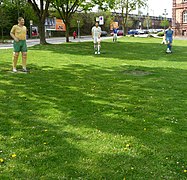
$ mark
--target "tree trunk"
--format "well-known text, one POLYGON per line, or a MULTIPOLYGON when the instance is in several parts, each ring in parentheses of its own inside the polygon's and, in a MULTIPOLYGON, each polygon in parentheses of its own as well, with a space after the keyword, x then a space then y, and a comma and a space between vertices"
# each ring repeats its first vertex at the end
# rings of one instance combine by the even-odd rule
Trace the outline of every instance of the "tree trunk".
POLYGON ((47 44, 45 36, 45 19, 47 16, 49 6, 51 1, 49 0, 45 0, 45 3, 44 0, 40 0, 39 2, 41 3, 37 4, 35 0, 28 0, 28 2, 32 7, 38 19, 39 25, 38 24, 39 29, 39 33, 40 43, 41 45, 46 44, 47 44), (45 8, 44 6, 45 4, 45 8))
POLYGON ((69 21, 66 21, 65 26, 66 24, 66 33, 65 34, 66 38, 66 42, 69 42, 69 35, 70 25, 69 21))
POLYGON ((3 34, 3 26, 2 28, 2 32, 1 30, 2 36, 2 43, 4 39, 3 34))
POLYGON ((40 19, 39 29, 39 33, 40 43, 42 45, 47 44, 45 36, 45 24, 44 23, 46 22, 42 22, 40 19))
POLYGON ((128 7, 128 2, 125 9, 126 9, 124 20, 124 25, 125 35, 128 34, 128 30, 127 23, 129 10, 128 7))
POLYGON ((125 35, 125 31, 124 20, 124 8, 122 6, 122 15, 121 13, 122 17, 122 25, 123 35, 125 35))
POLYGON ((126 14, 125 17, 124 23, 124 27, 125 35, 128 34, 128 29, 127 24, 128 14, 126 14))

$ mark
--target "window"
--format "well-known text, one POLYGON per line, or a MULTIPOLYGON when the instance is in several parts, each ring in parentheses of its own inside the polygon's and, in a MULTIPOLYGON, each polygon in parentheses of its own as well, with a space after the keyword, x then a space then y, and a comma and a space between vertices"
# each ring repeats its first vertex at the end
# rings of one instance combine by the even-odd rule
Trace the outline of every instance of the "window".
POLYGON ((184 11, 183 16, 183 23, 187 23, 187 11, 184 11))

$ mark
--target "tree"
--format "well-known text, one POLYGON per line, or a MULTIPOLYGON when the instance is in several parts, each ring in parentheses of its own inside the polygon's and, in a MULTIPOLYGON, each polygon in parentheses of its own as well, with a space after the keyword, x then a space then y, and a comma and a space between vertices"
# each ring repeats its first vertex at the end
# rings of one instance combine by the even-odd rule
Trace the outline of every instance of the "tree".
POLYGON ((58 12, 61 18, 64 22, 66 26, 66 42, 69 42, 70 24, 71 24, 72 15, 76 12, 79 12, 86 11, 93 7, 93 3, 90 1, 91 2, 86 2, 86 0, 54 0, 52 3, 52 5, 58 12))
POLYGON ((128 29, 127 28, 127 22, 129 13, 136 9, 138 6, 139 8, 145 6, 147 1, 148 0, 115 0, 114 4, 114 8, 112 9, 116 9, 120 11, 121 13, 122 21, 122 25, 124 33, 125 34, 126 34, 128 29))
POLYGON ((134 24, 134 20, 132 18, 128 17, 126 26, 128 27, 126 28, 132 28, 134 24))
POLYGON ((149 29, 151 26, 152 28, 152 21, 150 17, 148 16, 144 19, 143 23, 143 27, 149 29))
POLYGON ((39 25, 38 24, 39 30, 39 31, 40 44, 44 44, 48 43, 46 42, 45 33, 45 20, 48 15, 48 11, 51 0, 40 0, 40 1, 39 5, 36 1, 37 0, 28 0, 28 2, 32 7, 38 19, 39 25))
POLYGON ((36 17, 34 14, 32 7, 27 2, 27 0, 0 0, 0 28, 2 36, 2 38, 6 36, 9 36, 11 27, 15 24, 17 24, 18 17, 20 16, 24 18, 25 20, 25 24, 28 28, 29 26, 29 20, 31 19, 35 21, 36 23, 36 17))
POLYGON ((81 16, 77 13, 76 13, 72 15, 72 18, 70 22, 70 28, 75 28, 73 29, 78 28, 78 24, 77 21, 80 21, 79 26, 80 27, 84 26, 83 25, 83 20, 82 16, 81 16))
POLYGON ((2 43, 4 39, 4 32, 5 28, 9 27, 11 25, 10 18, 7 14, 6 11, 5 6, 6 8, 6 5, 1 3, 0 4, 0 23, 1 35, 2 43))
POLYGON ((160 24, 160 26, 164 28, 165 31, 165 28, 169 26, 169 21, 165 19, 166 20, 162 20, 160 24))

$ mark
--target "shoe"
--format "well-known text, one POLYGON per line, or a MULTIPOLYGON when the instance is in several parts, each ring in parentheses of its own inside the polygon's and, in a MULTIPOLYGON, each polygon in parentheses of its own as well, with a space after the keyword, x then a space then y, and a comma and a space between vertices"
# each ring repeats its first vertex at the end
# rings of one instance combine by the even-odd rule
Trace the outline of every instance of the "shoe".
POLYGON ((172 52, 168 49, 167 48, 166 53, 170 53, 172 52))
POLYGON ((22 70, 23 72, 27 72, 29 71, 25 68, 23 68, 22 70))
POLYGON ((97 52, 94 53, 97 54, 97 52))
POLYGON ((14 73, 18 72, 17 69, 13 69, 12 72, 16 72, 14 73))
POLYGON ((97 53, 100 54, 100 52, 97 53))

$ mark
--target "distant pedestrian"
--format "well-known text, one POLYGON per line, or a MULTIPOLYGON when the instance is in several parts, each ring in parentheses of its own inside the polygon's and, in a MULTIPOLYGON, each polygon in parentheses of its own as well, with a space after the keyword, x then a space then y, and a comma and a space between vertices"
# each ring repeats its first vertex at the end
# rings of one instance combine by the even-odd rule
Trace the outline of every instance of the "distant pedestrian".
POLYGON ((23 53, 22 54, 22 64, 23 72, 27 72, 26 66, 27 56, 27 46, 26 41, 27 29, 24 25, 24 18, 20 17, 18 19, 18 24, 13 26, 10 32, 10 36, 14 39, 13 46, 13 59, 13 72, 17 72, 17 70, 16 68, 19 55, 19 52, 23 53))
POLYGON ((117 42, 117 34, 118 32, 117 28, 113 28, 113 42, 117 42))
POLYGON ((95 54, 100 54, 101 40, 101 27, 99 27, 99 23, 97 22, 96 21, 95 26, 93 26, 91 31, 94 45, 95 54))
POLYGON ((169 27, 165 32, 165 38, 167 46, 166 54, 167 53, 171 53, 172 51, 171 52, 172 47, 173 35, 174 31, 170 28, 172 27, 170 25, 169 27))
POLYGON ((73 33, 73 38, 76 39, 77 34, 75 30, 73 33))

